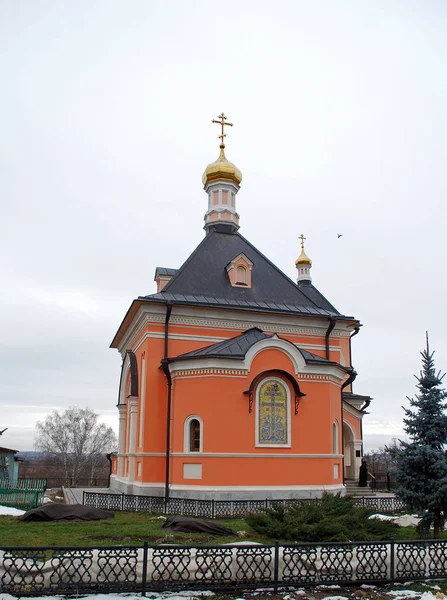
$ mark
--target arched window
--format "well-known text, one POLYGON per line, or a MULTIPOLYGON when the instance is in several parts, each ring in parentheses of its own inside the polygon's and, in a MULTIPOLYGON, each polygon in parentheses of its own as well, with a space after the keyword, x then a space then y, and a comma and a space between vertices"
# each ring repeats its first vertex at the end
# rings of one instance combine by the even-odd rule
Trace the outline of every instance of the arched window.
POLYGON ((338 422, 334 420, 333 425, 333 432, 332 430, 333 438, 333 454, 339 454, 339 429, 338 422))
POLYGON ((279 378, 270 378, 262 380, 257 389, 256 410, 256 446, 261 447, 291 447, 290 401, 290 395, 289 390, 285 383, 279 378))
POLYGON ((236 272, 236 284, 247 284, 247 275, 245 267, 241 266, 238 266, 236 272))
POLYGON ((185 452, 202 452, 203 428, 201 418, 195 415, 192 415, 186 419, 185 423, 184 436, 184 448, 185 452))

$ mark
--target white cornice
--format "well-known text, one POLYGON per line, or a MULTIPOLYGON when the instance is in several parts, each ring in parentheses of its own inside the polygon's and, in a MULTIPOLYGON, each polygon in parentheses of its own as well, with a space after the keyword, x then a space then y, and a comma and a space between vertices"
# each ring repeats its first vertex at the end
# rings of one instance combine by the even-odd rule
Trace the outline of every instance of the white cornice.
POLYGON ((353 416, 357 419, 359 420, 363 420, 364 413, 362 413, 359 411, 354 409, 345 401, 343 401, 343 411, 344 411, 353 416))
MULTIPOLYGON (((300 335, 324 337, 327 330, 327 317, 309 317, 264 313, 258 313, 233 309, 222 309, 197 306, 193 307, 174 304, 170 324, 181 326, 244 330, 257 326, 264 331, 300 335)), ((162 303, 144 303, 138 310, 118 346, 118 350, 122 353, 134 347, 137 342, 138 338, 149 323, 159 324, 165 322, 166 306, 162 303)), ((336 338, 349 337, 352 327, 347 325, 346 321, 337 321, 336 326, 331 333, 331 337, 336 338)))

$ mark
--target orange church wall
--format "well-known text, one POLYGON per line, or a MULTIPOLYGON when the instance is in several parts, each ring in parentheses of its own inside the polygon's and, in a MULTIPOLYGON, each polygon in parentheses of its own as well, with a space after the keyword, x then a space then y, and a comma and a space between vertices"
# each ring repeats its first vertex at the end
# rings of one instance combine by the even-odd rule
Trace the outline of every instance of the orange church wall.
MULTIPOLYGON (((184 425, 187 418, 192 415, 190 406, 194 406, 194 414, 199 416, 203 423, 203 453, 227 453, 231 437, 231 453, 270 454, 333 454, 332 425, 335 416, 340 421, 340 388, 329 382, 303 382, 300 389, 308 395, 300 401, 299 414, 295 416, 294 393, 287 381, 283 381, 289 390, 291 405, 291 447, 255 447, 256 412, 254 400, 252 413, 248 409, 248 396, 242 393, 248 389, 253 378, 273 364, 283 370, 293 373, 293 367, 289 358, 282 351, 269 349, 259 354, 253 361, 249 377, 177 377, 174 381, 173 406, 173 427, 172 448, 174 453, 184 453, 184 425)), ((193 484, 192 480, 183 480, 183 463, 199 462, 204 466, 200 485, 291 485, 304 484, 313 485, 317 480, 328 485, 339 481, 333 477, 334 458, 299 458, 281 459, 280 470, 275 459, 257 458, 206 457, 192 452, 189 456, 173 459, 173 483, 193 484), (271 464, 271 468, 264 468, 267 463, 271 464)), ((274 370, 271 375, 282 377, 274 370)))
POLYGON ((350 425, 354 432, 357 440, 361 439, 361 421, 346 411, 344 409, 343 414, 343 420, 347 422, 350 425))
MULTIPOLYGON (((171 472, 170 483, 175 485, 204 486, 241 486, 330 485, 340 483, 342 474, 341 460, 334 457, 322 458, 295 458, 213 457, 202 455, 208 453, 228 453, 230 437, 232 453, 247 454, 333 454, 332 426, 335 419, 339 424, 339 446, 340 450, 342 428, 340 386, 327 380, 298 379, 301 391, 307 395, 299 401, 298 415, 295 415, 294 391, 286 380, 290 397, 291 448, 255 447, 256 398, 252 412, 248 412, 248 395, 244 394, 258 373, 271 370, 272 365, 295 376, 295 368, 290 358, 282 350, 268 349, 259 353, 253 360, 248 377, 178 376, 173 378, 172 397, 171 472), (203 453, 184 454, 184 422, 193 412, 203 420, 203 453), (202 479, 183 479, 183 466, 183 464, 202 463, 202 479), (334 464, 339 464, 339 477, 334 479, 334 464)), ((140 476, 135 468, 135 479, 141 482, 164 483, 165 471, 167 389, 166 378, 159 365, 164 354, 164 324, 149 324, 133 343, 139 371, 139 403, 144 402, 143 444, 137 447, 136 467, 141 462, 140 476), (143 354, 145 358, 145 398, 141 398, 143 354), (155 452, 160 456, 144 456, 155 452)), ((170 335, 197 336, 198 340, 169 338, 169 356, 173 357, 214 343, 220 338, 230 338, 244 331, 226 328, 172 324, 168 327, 170 335)), ((280 332, 279 336, 299 346, 306 346, 315 354, 325 358, 325 337, 285 334, 280 332)), ((330 346, 342 348, 345 364, 349 361, 349 338, 330 337, 330 346)), ((339 362, 340 353, 332 349, 330 359, 339 362)), ((141 410, 138 406, 137 439, 139 439, 141 410)), ((350 423, 360 437, 358 419, 356 424, 350 423)), ((128 460, 124 460, 124 471, 128 473, 128 460)), ((128 436, 128 425, 123 429, 128 436)), ((115 461, 113 471, 118 470, 115 461)))

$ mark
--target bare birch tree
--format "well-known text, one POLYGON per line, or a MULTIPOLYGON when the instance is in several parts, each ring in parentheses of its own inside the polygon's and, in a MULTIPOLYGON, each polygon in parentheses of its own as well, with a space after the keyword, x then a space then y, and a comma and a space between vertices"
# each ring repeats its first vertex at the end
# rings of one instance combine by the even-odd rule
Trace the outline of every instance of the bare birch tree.
POLYGON ((36 423, 37 434, 35 445, 38 450, 50 453, 59 458, 64 469, 64 475, 67 482, 71 479, 71 485, 76 486, 83 472, 89 469, 90 479, 94 480, 95 468, 101 455, 116 450, 116 437, 112 428, 102 423, 98 423, 99 416, 89 408, 70 407, 62 413, 54 411, 43 420, 36 423))

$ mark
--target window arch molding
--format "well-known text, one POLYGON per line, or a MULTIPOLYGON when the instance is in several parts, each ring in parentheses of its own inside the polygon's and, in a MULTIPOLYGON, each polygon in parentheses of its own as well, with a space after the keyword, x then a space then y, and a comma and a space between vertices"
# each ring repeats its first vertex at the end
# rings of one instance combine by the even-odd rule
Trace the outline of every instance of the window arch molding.
POLYGON ((264 371, 257 375, 251 382, 249 389, 243 392, 246 395, 248 395, 249 413, 252 413, 255 392, 260 382, 265 379, 273 378, 279 374, 279 376, 289 381, 294 391, 295 401, 295 415, 299 414, 298 413, 299 400, 307 394, 302 393, 296 379, 289 373, 281 369, 271 370, 264 371))
MULTIPOLYGON (((287 384, 285 380, 275 376, 267 376, 264 378, 260 379, 256 389, 255 416, 255 447, 266 447, 291 448, 291 402, 289 385, 287 384), (285 441, 278 443, 269 443, 261 440, 261 395, 261 391, 265 385, 271 383, 276 384, 283 388, 285 392, 285 418, 286 422, 284 427, 285 431, 285 441)), ((272 395, 272 403, 276 400, 272 395)))
POLYGON ((189 416, 185 419, 184 428, 184 452, 190 454, 194 454, 203 452, 203 422, 200 416, 194 414, 189 416), (193 430, 195 424, 194 422, 198 423, 198 449, 192 449, 194 440, 194 434, 197 435, 197 429, 193 430))
POLYGON ((138 396, 139 381, 138 380, 138 366, 136 357, 134 352, 128 350, 124 358, 122 365, 119 389, 118 405, 127 404, 127 396, 138 396))

